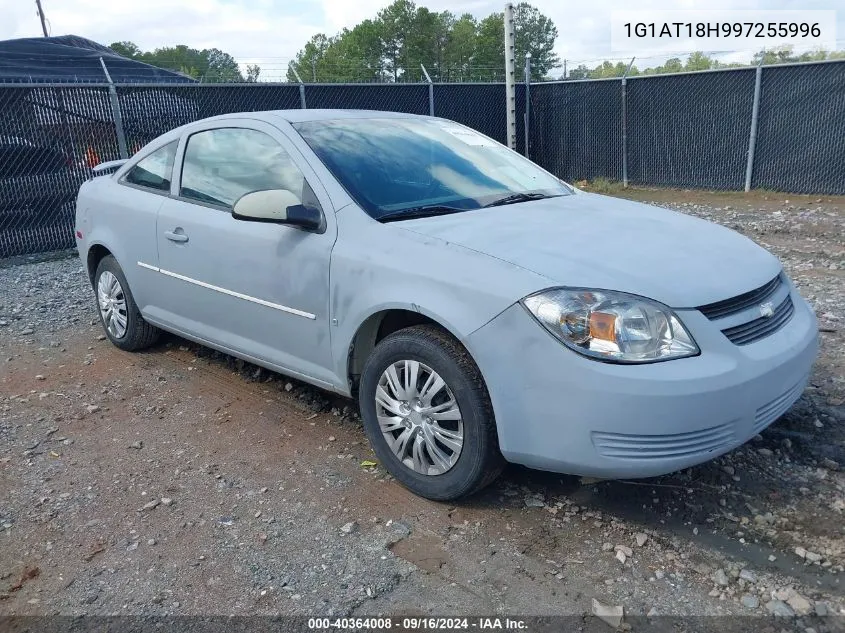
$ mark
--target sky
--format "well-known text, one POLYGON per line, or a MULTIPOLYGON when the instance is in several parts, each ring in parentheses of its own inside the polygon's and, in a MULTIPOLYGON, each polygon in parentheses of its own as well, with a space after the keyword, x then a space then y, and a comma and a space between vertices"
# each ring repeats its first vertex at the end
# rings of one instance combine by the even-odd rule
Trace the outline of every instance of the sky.
MULTIPOLYGON (((234 56, 241 64, 258 63, 262 68, 262 79, 277 79, 282 77, 289 61, 313 34, 321 32, 331 35, 364 19, 373 17, 390 0, 108 0, 42 0, 51 35, 76 34, 107 45, 114 41, 131 40, 144 50, 181 43, 199 49, 216 47, 234 56)), ((559 32, 555 51, 571 68, 581 63, 592 67, 604 60, 616 61, 635 53, 638 67, 659 65, 674 53, 673 42, 662 42, 632 51, 612 50, 610 38, 613 11, 636 11, 646 19, 650 13, 662 10, 793 10, 797 9, 836 10, 837 48, 845 48, 845 0, 678 0, 671 2, 656 0, 593 0, 588 3, 557 0, 531 0, 532 4, 553 20, 559 32)), ((34 0, 0 0, 0 39, 41 36, 41 29, 34 0)), ((417 4, 436 11, 449 10, 456 14, 467 12, 479 18, 503 9, 504 3, 485 0, 417 0, 417 4)), ((747 61, 759 46, 742 44, 738 52, 717 54, 722 61, 747 61)))

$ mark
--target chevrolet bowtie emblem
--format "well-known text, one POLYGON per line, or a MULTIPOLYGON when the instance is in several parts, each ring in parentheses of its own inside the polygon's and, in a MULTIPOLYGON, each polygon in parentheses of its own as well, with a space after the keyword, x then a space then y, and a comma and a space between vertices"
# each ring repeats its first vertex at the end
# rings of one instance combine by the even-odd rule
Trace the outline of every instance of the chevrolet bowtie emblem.
POLYGON ((774 308, 772 302, 765 302, 759 306, 760 314, 762 318, 769 318, 773 316, 774 312, 774 308))

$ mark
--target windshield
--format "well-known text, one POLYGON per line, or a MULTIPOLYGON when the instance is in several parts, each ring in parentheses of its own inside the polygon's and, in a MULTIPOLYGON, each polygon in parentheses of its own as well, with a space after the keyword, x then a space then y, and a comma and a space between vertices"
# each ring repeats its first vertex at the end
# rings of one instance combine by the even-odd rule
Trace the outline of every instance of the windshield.
POLYGON ((421 216, 419 208, 452 212, 468 211, 499 202, 509 196, 508 203, 553 196, 568 195, 573 191, 560 181, 521 156, 474 130, 449 121, 419 118, 384 118, 380 119, 343 119, 295 123, 294 127, 326 166, 364 210, 375 219, 393 217, 414 211, 421 216))

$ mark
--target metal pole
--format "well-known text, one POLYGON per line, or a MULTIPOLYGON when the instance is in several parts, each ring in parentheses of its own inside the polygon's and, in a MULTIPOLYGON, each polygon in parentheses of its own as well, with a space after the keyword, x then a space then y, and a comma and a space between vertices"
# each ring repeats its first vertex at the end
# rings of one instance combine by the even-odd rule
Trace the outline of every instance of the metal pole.
POLYGON ((289 65, 289 67, 299 84, 299 89, 300 101, 301 109, 306 109, 305 85, 292 62, 289 65))
POLYGON ((429 108, 429 115, 434 117, 434 94, 433 83, 431 79, 429 74, 422 63, 420 65, 428 84, 429 108))
POLYGON ((622 78, 621 94, 622 100, 622 164, 623 188, 628 188, 628 162, 627 139, 627 77, 632 67, 635 58, 632 58, 622 78))
POLYGON ((506 107, 506 130, 507 144, 510 149, 516 149, 516 128, 515 115, 516 105, 514 80, 515 44, 513 4, 507 3, 504 9, 504 37, 506 107))
POLYGON ((744 189, 746 193, 751 189, 755 151, 757 135, 762 76, 762 60, 756 69, 751 124, 744 189))
POLYGON ((119 152, 121 158, 125 159, 129 157, 119 101, 115 86, 111 78, 103 58, 101 56, 99 59, 109 85, 109 92, 112 112, 114 120, 119 152))
POLYGON ((526 158, 529 158, 530 119, 530 88, 531 66, 531 52, 525 54, 525 68, 524 72, 525 92, 524 132, 524 153, 526 158))
POLYGON ((46 24, 46 20, 43 9, 41 4, 41 0, 36 0, 37 10, 40 20, 42 28, 43 36, 48 38, 48 30, 46 24))

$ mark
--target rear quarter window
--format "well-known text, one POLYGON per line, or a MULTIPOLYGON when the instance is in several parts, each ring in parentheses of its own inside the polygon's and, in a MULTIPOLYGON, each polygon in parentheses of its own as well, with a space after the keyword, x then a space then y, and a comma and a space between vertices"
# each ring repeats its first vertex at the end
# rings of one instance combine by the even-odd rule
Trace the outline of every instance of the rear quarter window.
POLYGON ((173 167, 178 141, 172 142, 156 150, 141 160, 124 175, 123 182, 153 190, 169 192, 171 183, 173 167))

